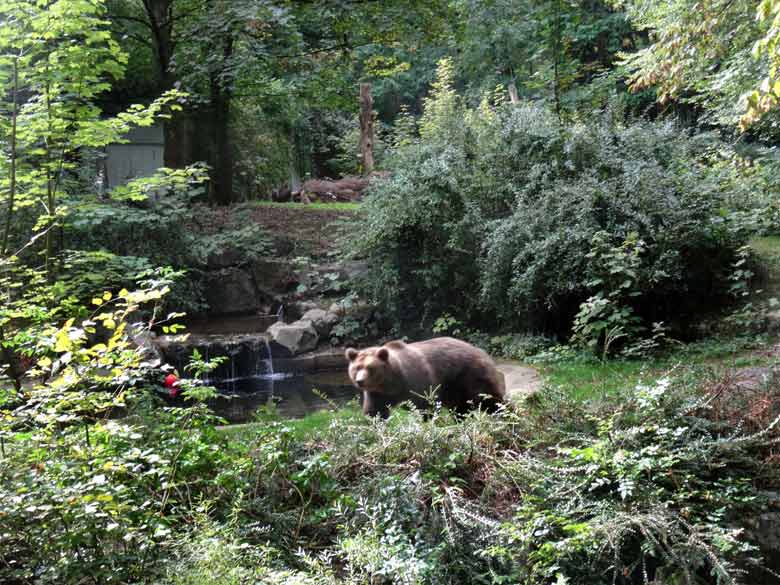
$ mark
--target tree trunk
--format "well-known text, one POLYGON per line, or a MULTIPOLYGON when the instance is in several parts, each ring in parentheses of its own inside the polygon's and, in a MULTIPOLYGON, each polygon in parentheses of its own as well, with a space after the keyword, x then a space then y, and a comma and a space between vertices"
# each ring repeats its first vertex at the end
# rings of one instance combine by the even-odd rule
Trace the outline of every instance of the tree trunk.
MULTIPOLYGON (((161 93, 175 87, 175 79, 170 68, 176 44, 173 35, 173 5, 175 0, 143 0, 152 35, 157 56, 156 63, 159 76, 161 93)), ((181 168, 195 161, 195 154, 193 150, 193 137, 194 131, 186 112, 180 112, 163 122, 164 142, 163 164, 170 168, 181 168)))
POLYGON ((12 348, 7 346, 6 343, 3 327, 0 326, 0 358, 9 366, 5 374, 10 377, 13 382, 14 387, 17 392, 21 391, 22 386, 21 382, 25 372, 21 366, 18 357, 15 353, 12 348))
POLYGON ((11 119, 9 185, 8 206, 6 214, 6 221, 0 248, 0 255, 5 256, 8 250, 8 244, 14 210, 16 190, 17 138, 18 93, 18 57, 13 60, 13 107, 11 119))
MULTIPOLYGON (((215 71, 211 78, 211 107, 213 118, 213 127, 211 157, 208 163, 212 166, 211 189, 211 200, 220 205, 229 205, 233 200, 233 157, 229 126, 230 118, 231 94, 230 88, 226 87, 215 71)), ((223 63, 227 62, 233 54, 233 38, 229 36, 224 39, 223 54, 223 63)))
POLYGON ((181 168, 197 160, 194 150, 194 131, 192 119, 192 114, 188 111, 180 111, 171 118, 164 121, 163 131, 164 135, 164 151, 163 156, 164 166, 171 168, 181 168))
POLYGON ((373 146, 374 142, 373 113, 373 103, 371 91, 371 84, 367 83, 360 83, 360 124, 361 130, 360 143, 360 147, 362 163, 362 171, 364 175, 368 175, 373 172, 374 168, 373 146))
POLYGON ((553 85, 553 94, 556 114, 560 123, 561 119, 561 90, 560 71, 559 69, 561 57, 562 34, 561 23, 561 5, 560 0, 556 0, 555 9, 554 41, 553 46, 553 70, 554 74, 553 85))
POLYGON ((291 124, 290 126, 289 135, 290 144, 289 149, 289 170, 290 182, 289 187, 292 193, 297 193, 301 191, 302 185, 301 173, 299 167, 299 156, 297 138, 295 126, 291 124))
POLYGON ((212 97, 213 125, 213 147, 211 152, 212 156, 210 163, 212 169, 211 186, 212 200, 220 205, 229 205, 233 199, 233 165, 232 148, 229 131, 230 97, 224 89, 212 97))

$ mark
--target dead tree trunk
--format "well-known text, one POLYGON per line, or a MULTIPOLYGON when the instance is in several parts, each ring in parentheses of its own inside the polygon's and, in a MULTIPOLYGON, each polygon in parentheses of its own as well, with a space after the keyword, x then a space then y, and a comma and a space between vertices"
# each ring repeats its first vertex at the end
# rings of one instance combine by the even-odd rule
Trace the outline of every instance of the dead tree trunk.
POLYGON ((369 175, 374 169, 373 145, 374 141, 373 114, 373 103, 370 83, 360 83, 360 126, 361 130, 360 141, 360 148, 362 163, 362 171, 364 175, 369 175))
POLYGON ((515 82, 511 82, 508 87, 509 97, 510 95, 510 100, 513 105, 519 105, 520 101, 517 88, 515 82))
POLYGON ((301 191, 302 187, 302 182, 299 161, 300 161, 298 145, 298 139, 295 126, 292 123, 289 128, 289 185, 292 193, 297 193, 301 191))

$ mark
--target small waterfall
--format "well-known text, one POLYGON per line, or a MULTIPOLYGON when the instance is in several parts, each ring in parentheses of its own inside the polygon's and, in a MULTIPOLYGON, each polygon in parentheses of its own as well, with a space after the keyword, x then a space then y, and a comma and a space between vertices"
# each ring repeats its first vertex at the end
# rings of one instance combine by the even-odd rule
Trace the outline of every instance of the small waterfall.
MULTIPOLYGON (((313 388, 320 390, 342 403, 352 399, 355 395, 355 390, 343 374, 343 358, 341 354, 330 356, 337 359, 325 359, 306 357, 299 360, 279 357, 274 359, 272 353, 272 338, 267 333, 254 333, 222 335, 193 335, 180 341, 172 337, 161 336, 158 345, 167 362, 173 366, 184 376, 191 375, 183 369, 190 362, 193 351, 197 349, 204 360, 210 360, 223 355, 226 359, 220 366, 204 376, 204 382, 217 388, 217 396, 209 400, 209 404, 215 412, 233 422, 244 422, 251 420, 255 409, 266 404, 275 404, 276 408, 286 416, 300 416, 325 406, 320 394, 315 395, 313 388), (329 376, 313 379, 314 374, 338 370, 337 379, 331 380, 329 376)), ((281 308, 273 318, 281 318, 284 312, 281 308)))
MULTIPOLYGON (((262 364, 262 373, 258 371, 256 376, 269 380, 281 380, 292 376, 292 373, 280 372, 275 372, 274 367, 271 348, 269 338, 265 336, 262 337, 264 350, 262 353, 266 357, 260 361, 262 364)), ((261 353, 258 348, 257 354, 261 353)))
POLYGON ((230 389, 231 393, 235 393, 236 379, 237 378, 236 371, 236 352, 232 350, 229 354, 230 368, 230 376, 229 380, 230 384, 230 389))
MULTIPOLYGON (((270 344, 268 338, 264 336, 264 340, 267 358, 266 361, 268 367, 268 371, 272 380, 274 379, 274 375, 273 362, 270 344)), ((280 307, 280 314, 282 310, 282 307, 280 307)))
MULTIPOLYGON (((270 345, 268 337, 263 336, 263 340, 264 340, 267 358, 266 360, 269 373, 269 377, 270 383, 268 396, 267 403, 269 406, 273 406, 274 396, 274 382, 275 378, 274 375, 272 354, 270 345)), ((280 312, 282 311, 282 307, 280 305, 280 312)))

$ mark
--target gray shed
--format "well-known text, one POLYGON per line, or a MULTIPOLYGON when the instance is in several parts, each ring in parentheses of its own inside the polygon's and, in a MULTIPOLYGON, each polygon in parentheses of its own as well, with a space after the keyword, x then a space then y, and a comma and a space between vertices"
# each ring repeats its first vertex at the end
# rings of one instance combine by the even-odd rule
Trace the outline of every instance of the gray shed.
POLYGON ((131 179, 152 175, 158 168, 164 166, 163 158, 164 138, 162 126, 136 127, 125 135, 129 142, 122 144, 109 144, 105 150, 105 173, 106 183, 103 188, 110 189, 125 183, 131 179))

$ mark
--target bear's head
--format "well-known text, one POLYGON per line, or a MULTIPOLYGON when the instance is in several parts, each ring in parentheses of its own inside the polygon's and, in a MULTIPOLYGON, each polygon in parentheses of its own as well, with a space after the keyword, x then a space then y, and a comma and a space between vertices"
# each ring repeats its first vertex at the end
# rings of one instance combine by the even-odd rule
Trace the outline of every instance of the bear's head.
POLYGON ((392 375, 390 363, 390 358, 388 349, 384 347, 375 347, 364 349, 359 351, 353 348, 346 349, 345 355, 349 361, 349 375, 352 382, 357 388, 364 391, 381 393, 387 389, 388 378, 392 375))

